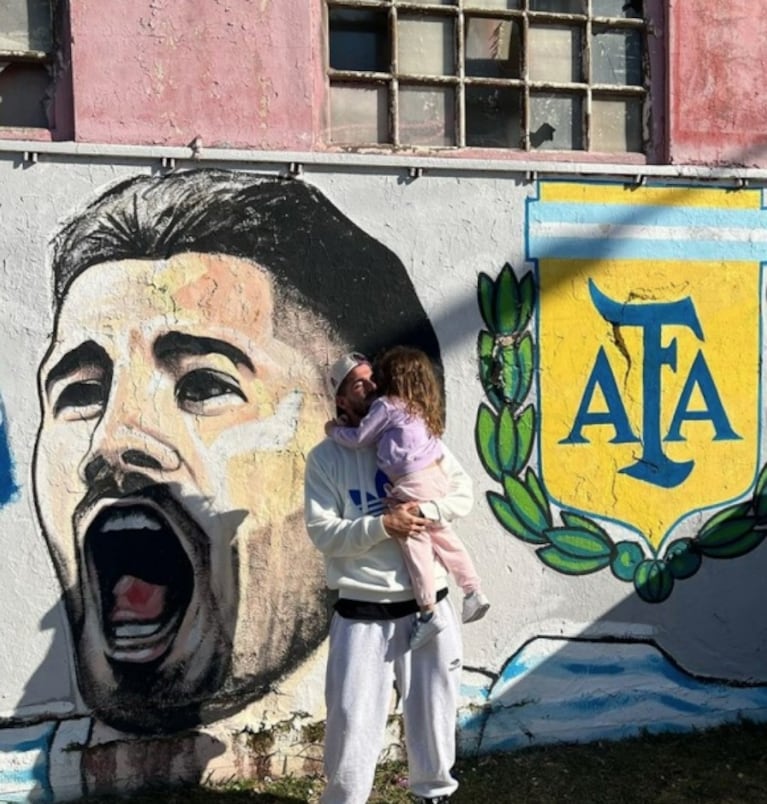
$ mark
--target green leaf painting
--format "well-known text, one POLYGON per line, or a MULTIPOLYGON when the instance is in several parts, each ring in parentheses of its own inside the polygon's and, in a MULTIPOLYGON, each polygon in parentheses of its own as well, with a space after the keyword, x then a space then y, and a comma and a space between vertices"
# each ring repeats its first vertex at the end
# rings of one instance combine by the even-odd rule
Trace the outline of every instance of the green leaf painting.
POLYGON ((551 503, 533 461, 537 422, 536 404, 527 400, 533 390, 536 362, 536 348, 532 327, 536 298, 536 283, 531 270, 518 277, 511 264, 504 265, 495 280, 481 272, 477 286, 478 307, 485 327, 478 335, 479 378, 488 403, 479 404, 475 426, 475 444, 484 469, 501 490, 485 494, 491 511, 501 526, 515 538, 536 548, 536 555, 544 565, 557 572, 572 576, 586 575, 609 568, 616 579, 632 584, 640 600, 657 605, 671 595, 675 582, 694 576, 705 559, 723 559, 740 557, 757 547, 767 535, 767 465, 761 468, 752 499, 727 507, 709 518, 694 537, 672 541, 661 556, 645 542, 623 540, 615 543, 601 525, 579 512, 559 510, 561 525, 554 522, 551 503))

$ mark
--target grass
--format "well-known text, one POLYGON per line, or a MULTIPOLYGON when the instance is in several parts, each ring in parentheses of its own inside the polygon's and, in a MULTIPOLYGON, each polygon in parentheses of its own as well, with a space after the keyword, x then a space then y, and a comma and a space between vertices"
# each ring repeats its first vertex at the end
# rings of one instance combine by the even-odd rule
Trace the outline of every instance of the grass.
MULTIPOLYGON (((486 802, 514 802, 520 804, 678 804, 713 802, 720 804, 764 804, 767 800, 767 724, 746 723, 686 734, 648 735, 631 740, 533 748, 502 755, 492 755, 459 761, 454 771, 461 784, 450 804, 478 804, 486 802)), ((214 787, 203 786, 143 793, 127 797, 137 804, 219 804, 304 804, 318 801, 323 785, 319 778, 289 778, 264 782, 236 782, 214 787)), ((380 767, 370 804, 405 804, 412 801, 406 789, 406 769, 398 763, 380 767)), ((116 804, 127 798, 92 797, 82 801, 116 804)))

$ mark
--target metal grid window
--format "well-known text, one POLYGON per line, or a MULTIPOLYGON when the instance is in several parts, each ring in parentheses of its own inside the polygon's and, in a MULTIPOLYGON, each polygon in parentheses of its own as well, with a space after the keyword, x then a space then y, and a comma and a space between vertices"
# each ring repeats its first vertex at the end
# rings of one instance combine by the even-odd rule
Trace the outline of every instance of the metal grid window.
POLYGON ((382 144, 395 146, 460 147, 609 152, 644 152, 644 110, 648 99, 646 44, 647 29, 642 0, 434 0, 420 3, 403 0, 328 0, 331 141, 335 144, 356 146, 382 144))
POLYGON ((1 0, 0 5, 0 126, 27 127, 49 127, 49 119, 46 107, 51 80, 53 41, 53 0, 1 0))

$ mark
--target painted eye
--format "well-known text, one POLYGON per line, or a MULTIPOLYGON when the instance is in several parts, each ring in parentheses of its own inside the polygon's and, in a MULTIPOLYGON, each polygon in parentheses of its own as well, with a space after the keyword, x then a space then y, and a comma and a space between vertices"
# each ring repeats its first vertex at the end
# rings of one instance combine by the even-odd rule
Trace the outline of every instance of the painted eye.
POLYGON ((190 372, 180 379, 176 386, 175 394, 178 405, 185 410, 196 415, 214 415, 229 407, 248 402, 236 379, 225 373, 209 369, 197 369, 190 372))
POLYGON ((105 405, 108 392, 104 379, 88 379, 68 383, 58 395, 53 406, 53 415, 68 420, 84 420, 93 418, 100 415, 105 405))

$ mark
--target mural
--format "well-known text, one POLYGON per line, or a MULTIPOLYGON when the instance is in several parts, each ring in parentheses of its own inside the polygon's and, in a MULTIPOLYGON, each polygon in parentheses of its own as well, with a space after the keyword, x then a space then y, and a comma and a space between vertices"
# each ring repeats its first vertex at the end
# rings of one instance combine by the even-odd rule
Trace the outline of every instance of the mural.
POLYGON ((704 558, 736 558, 763 542, 767 520, 767 465, 759 471, 762 244, 722 237, 721 206, 728 206, 728 222, 738 227, 765 225, 760 191, 749 191, 732 198, 705 188, 626 188, 622 185, 541 182, 538 198, 528 203, 528 250, 538 269, 519 278, 508 264, 495 279, 480 273, 477 298, 484 323, 478 342, 480 377, 489 404, 480 405, 475 427, 477 448, 486 472, 503 487, 501 492, 488 491, 487 500, 498 522, 515 537, 534 546, 538 557, 548 568, 569 575, 586 575, 609 567, 616 579, 631 581, 642 600, 656 604, 670 597, 675 582, 695 575, 704 558), (676 526, 687 517, 718 507, 691 537, 674 538, 676 526), (606 523, 617 523, 632 532, 630 539, 613 539, 606 523), (535 364, 538 368, 538 402, 529 401, 535 364), (538 344, 530 325, 536 311, 538 344), (561 524, 556 524, 552 506, 559 505, 561 524), (531 464, 536 445, 538 470, 531 464))
MULTIPOLYGON (((329 409, 323 369, 344 349, 374 353, 393 343, 416 343, 443 364, 447 400, 446 441, 476 482, 477 505, 455 528, 470 549, 494 606, 490 616, 466 629, 459 737, 465 755, 561 740, 598 739, 767 717, 764 598, 767 437, 762 406, 765 210, 761 191, 576 181, 504 181, 484 175, 420 175, 304 167, 302 178, 211 167, 169 171, 81 156, 24 167, 1 160, 3 349, 0 353, 0 531, 3 553, 0 641, 14 648, 0 653, 0 799, 52 801, 155 783, 320 771, 325 650, 329 605, 321 558, 307 538, 302 521, 304 455, 321 437, 329 409)), ((388 744, 392 756, 402 738, 394 717, 388 744)))
POLYGON ((100 195, 56 235, 53 252, 56 311, 53 339, 38 372, 42 414, 34 458, 34 486, 37 511, 61 582, 72 629, 80 690, 95 715, 111 725, 131 731, 173 731, 221 716, 266 693, 272 683, 314 650, 328 629, 321 555, 307 546, 302 517, 303 456, 316 441, 327 413, 321 373, 327 357, 350 345, 372 351, 390 338, 417 337, 433 349, 435 340, 400 262, 346 219, 315 190, 297 181, 204 170, 128 180, 100 195), (385 280, 402 294, 398 309, 370 308, 385 280))

